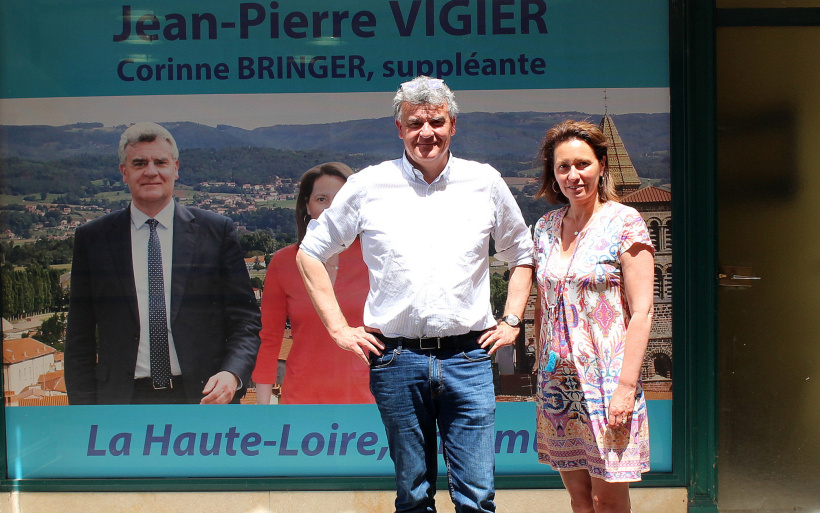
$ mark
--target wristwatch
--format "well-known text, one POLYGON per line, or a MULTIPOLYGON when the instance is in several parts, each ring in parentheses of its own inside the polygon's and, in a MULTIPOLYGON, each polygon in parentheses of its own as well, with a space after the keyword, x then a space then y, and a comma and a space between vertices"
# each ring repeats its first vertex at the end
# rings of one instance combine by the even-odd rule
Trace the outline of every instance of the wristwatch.
POLYGON ((518 316, 512 314, 508 315, 507 315, 502 318, 502 322, 504 322, 510 326, 513 327, 517 327, 521 324, 521 320, 518 316))

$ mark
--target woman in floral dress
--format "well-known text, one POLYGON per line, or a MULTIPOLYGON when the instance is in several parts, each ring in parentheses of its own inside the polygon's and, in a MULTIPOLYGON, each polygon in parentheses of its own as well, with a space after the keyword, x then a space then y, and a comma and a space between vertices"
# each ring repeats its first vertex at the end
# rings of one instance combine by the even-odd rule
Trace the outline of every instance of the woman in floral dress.
POLYGON ((629 482, 641 480, 641 473, 649 470, 649 444, 646 405, 639 377, 651 327, 653 304, 654 250, 645 224, 638 212, 617 202, 613 182, 607 170, 607 139, 596 126, 585 122, 565 121, 548 130, 541 148, 544 170, 540 193, 551 203, 564 203, 564 207, 548 212, 535 227, 536 271, 538 290, 539 361, 537 400, 537 436, 539 461, 559 471, 575 512, 630 512, 629 482))

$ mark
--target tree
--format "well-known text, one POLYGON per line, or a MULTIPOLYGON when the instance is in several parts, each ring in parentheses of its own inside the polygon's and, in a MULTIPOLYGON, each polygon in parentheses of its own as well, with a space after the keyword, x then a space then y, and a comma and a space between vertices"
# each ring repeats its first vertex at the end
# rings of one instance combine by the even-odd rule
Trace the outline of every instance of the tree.
POLYGON ((12 211, 8 209, 4 209, 0 214, 0 230, 10 230, 19 236, 26 237, 30 236, 30 229, 35 223, 39 221, 39 216, 33 213, 12 211))
POLYGON ((492 272, 490 279, 490 285, 491 303, 493 314, 496 318, 500 318, 503 315, 507 296, 508 283, 503 276, 492 272))
POLYGON ((59 281, 61 272, 34 264, 24 271, 15 271, 11 265, 6 264, 0 268, 2 283, 2 313, 5 318, 18 318, 22 316, 53 309, 60 305, 64 304, 64 296, 59 281))
POLYGON ((240 244, 247 257, 261 255, 273 252, 276 248, 276 240, 268 230, 263 229, 240 235, 240 244))
POLYGON ((60 351, 64 351, 64 341, 66 325, 66 317, 65 313, 58 313, 44 320, 41 325, 39 332, 34 336, 37 340, 52 347, 60 351))
POLYGON ((42 238, 32 243, 15 245, 10 242, 2 247, 5 261, 17 266, 26 266, 36 263, 44 267, 61 264, 70 263, 71 261, 73 249, 73 238, 54 240, 42 238))
POLYGON ((50 210, 45 213, 45 222, 46 226, 54 227, 55 226, 59 226, 63 218, 63 216, 59 211, 55 210, 50 210))

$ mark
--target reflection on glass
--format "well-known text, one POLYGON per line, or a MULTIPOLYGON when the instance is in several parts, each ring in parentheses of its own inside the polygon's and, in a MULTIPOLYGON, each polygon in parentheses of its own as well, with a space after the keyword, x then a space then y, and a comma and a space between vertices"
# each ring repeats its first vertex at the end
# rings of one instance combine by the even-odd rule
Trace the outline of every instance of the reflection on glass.
POLYGON ((820 202, 820 173, 815 142, 820 136, 818 128, 820 72, 804 63, 816 61, 820 44, 820 28, 723 28, 718 32, 718 157, 719 253, 721 266, 746 266, 762 280, 749 280, 750 286, 720 287, 719 298, 719 508, 724 511, 813 511, 820 508, 820 474, 817 463, 820 453, 820 442, 815 435, 820 417, 820 348, 816 306, 820 301, 820 243, 814 235, 820 228, 817 206, 820 202))

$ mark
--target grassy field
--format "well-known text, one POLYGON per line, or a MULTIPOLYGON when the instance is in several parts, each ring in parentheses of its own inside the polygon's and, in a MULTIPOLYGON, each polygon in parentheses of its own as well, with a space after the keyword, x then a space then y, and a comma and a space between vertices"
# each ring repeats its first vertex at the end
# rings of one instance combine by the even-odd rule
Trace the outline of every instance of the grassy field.
POLYGON ((30 195, 36 198, 36 201, 25 201, 23 198, 28 195, 18 195, 0 194, 0 205, 25 205, 23 204, 35 205, 39 203, 53 203, 57 197, 62 196, 62 194, 47 194, 44 200, 40 200, 40 194, 34 194, 30 195))
POLYGON ((110 191, 108 192, 101 192, 96 194, 95 197, 99 199, 106 199, 110 201, 130 200, 131 197, 129 192, 125 191, 110 191))
POLYGON ((282 201, 264 201, 256 203, 257 207, 263 207, 274 208, 279 207, 286 208, 295 209, 296 204, 296 200, 284 200, 282 201))
POLYGON ((0 205, 22 205, 28 202, 23 201, 22 196, 18 196, 5 194, 0 194, 0 205))

